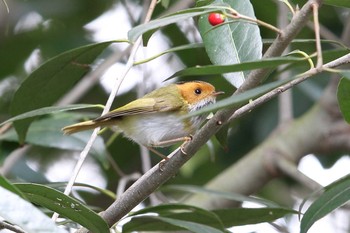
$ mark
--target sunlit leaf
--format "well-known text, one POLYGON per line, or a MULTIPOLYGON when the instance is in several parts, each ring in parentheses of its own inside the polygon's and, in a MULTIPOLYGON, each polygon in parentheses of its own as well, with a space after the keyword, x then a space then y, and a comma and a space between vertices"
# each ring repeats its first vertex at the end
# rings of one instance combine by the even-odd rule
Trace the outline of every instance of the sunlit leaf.
MULTIPOLYGON (((106 222, 96 213, 90 209, 80 202, 56 190, 43 185, 35 184, 15 184, 22 192, 26 194, 27 199, 36 204, 44 207, 60 214, 61 215, 78 223, 95 233, 109 233, 109 228, 106 222)), ((39 223, 38 219, 34 221, 39 223)))

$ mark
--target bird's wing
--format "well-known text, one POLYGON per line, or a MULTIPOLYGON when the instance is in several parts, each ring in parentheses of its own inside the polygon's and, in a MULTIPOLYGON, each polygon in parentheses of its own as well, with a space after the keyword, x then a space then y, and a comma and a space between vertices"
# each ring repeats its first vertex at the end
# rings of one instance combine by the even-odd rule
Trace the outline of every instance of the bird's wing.
POLYGON ((181 108, 181 103, 178 99, 174 101, 174 96, 170 95, 167 95, 154 98, 141 98, 133 101, 123 106, 109 112, 102 116, 95 119, 94 121, 103 121, 108 119, 121 117, 126 116, 142 114, 148 114, 152 113, 161 112, 172 111, 181 108))

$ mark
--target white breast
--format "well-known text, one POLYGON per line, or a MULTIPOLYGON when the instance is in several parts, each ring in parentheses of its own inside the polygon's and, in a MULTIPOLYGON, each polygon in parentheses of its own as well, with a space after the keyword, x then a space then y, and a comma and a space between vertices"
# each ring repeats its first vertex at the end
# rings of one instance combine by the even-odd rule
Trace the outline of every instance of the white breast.
POLYGON ((182 119, 181 121, 179 116, 173 114, 165 113, 159 113, 155 114, 149 114, 134 116, 130 116, 123 118, 123 119, 118 126, 123 132, 125 136, 138 143, 147 146, 151 146, 163 141, 189 136, 195 129, 190 127, 186 127, 182 119))

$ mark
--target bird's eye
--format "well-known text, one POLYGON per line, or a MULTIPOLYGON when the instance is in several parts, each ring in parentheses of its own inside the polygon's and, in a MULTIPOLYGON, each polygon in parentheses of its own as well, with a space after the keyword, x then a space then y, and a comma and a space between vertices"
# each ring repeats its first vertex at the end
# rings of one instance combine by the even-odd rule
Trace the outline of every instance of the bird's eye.
POLYGON ((200 88, 196 88, 198 89, 195 89, 194 93, 195 91, 195 95, 196 93, 198 95, 202 93, 200 92, 202 92, 200 88))

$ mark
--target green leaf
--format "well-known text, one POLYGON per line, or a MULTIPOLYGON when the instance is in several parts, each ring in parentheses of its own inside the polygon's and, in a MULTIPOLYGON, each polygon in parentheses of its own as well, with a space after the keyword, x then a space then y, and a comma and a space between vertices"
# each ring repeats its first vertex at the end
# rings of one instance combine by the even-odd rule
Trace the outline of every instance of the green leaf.
POLYGON ((25 199, 25 195, 15 186, 9 182, 6 178, 0 175, 0 186, 8 190, 9 191, 14 192, 12 193, 16 194, 24 199, 25 199))
POLYGON ((223 209, 208 211, 193 206, 177 204, 169 204, 146 208, 131 215, 134 216, 123 228, 123 232, 136 231, 178 231, 185 226, 180 224, 188 224, 188 227, 196 227, 194 228, 185 228, 193 232, 197 232, 201 229, 203 231, 209 230, 222 231, 229 227, 249 224, 254 224, 273 221, 282 217, 288 214, 297 214, 298 212, 292 209, 278 208, 243 208, 223 209), (159 216, 146 215, 144 214, 156 214, 159 216), (202 229, 204 225, 207 227, 202 229), (165 220, 162 218, 168 218, 165 220))
POLYGON ((22 192, 26 194, 27 199, 36 204, 44 207, 58 213, 63 216, 80 224, 91 231, 95 233, 109 233, 109 228, 106 222, 96 213, 90 209, 80 202, 56 190, 43 185, 35 184, 15 184, 22 192))
POLYGON ((72 105, 63 106, 59 106, 45 107, 41 108, 21 114, 11 118, 0 124, 0 126, 4 125, 5 124, 19 120, 22 120, 28 118, 50 114, 66 111, 73 110, 83 109, 90 108, 94 108, 101 107, 101 105, 81 104, 74 104, 72 105))
POLYGON ((231 97, 221 100, 218 101, 214 104, 209 105, 197 111, 194 111, 186 115, 185 118, 186 118, 206 113, 213 112, 219 109, 228 107, 239 106, 243 104, 248 102, 250 100, 258 97, 284 84, 294 79, 296 77, 292 77, 287 79, 277 81, 263 85, 258 87, 236 95, 232 95, 231 97))
POLYGON ((218 9, 218 7, 199 7, 195 8, 192 8, 176 12, 176 13, 166 16, 162 18, 149 21, 148 23, 139 25, 131 29, 128 33, 128 39, 133 42, 135 42, 139 36, 149 31, 154 31, 159 28, 162 27, 178 22, 181 22, 189 18, 197 16, 214 11, 218 9))
POLYGON ((43 232, 62 233, 68 233, 64 229, 57 227, 53 221, 41 211, 33 205, 12 192, 0 186, 0 216, 7 221, 20 227, 26 232, 31 233, 43 232))
POLYGON ((288 214, 298 214, 298 212, 294 210, 290 209, 280 208, 235 208, 231 209, 227 209, 213 210, 213 211, 221 220, 226 228, 251 224, 255 224, 267 222, 271 222, 283 217, 288 214))
POLYGON ((350 200, 350 175, 349 175, 335 182, 326 187, 324 193, 319 196, 311 205, 307 210, 304 215, 301 221, 300 229, 300 233, 306 233, 315 222, 341 206, 350 200))
POLYGON ((350 1, 348 0, 324 0, 324 4, 335 6, 339 7, 343 7, 350 8, 350 1))
POLYGON ((157 217, 156 219, 160 220, 167 223, 171 224, 175 226, 178 226, 184 229, 186 229, 192 232, 201 233, 220 233, 225 232, 206 225, 193 222, 191 222, 189 218, 189 220, 181 220, 169 218, 161 217, 157 217))
MULTIPOLYGON (((260 35, 260 31, 258 26, 250 22, 244 21, 232 20, 227 18, 226 23, 213 27, 208 21, 208 14, 199 16, 199 30, 202 37, 208 55, 213 64, 218 65, 227 65, 240 63, 249 61, 258 60, 262 57, 262 40, 260 35)), ((220 4, 221 5, 225 4, 230 6, 241 14, 254 18, 255 19, 254 10, 249 0, 216 0, 210 5, 212 6, 220 4)), ((236 87, 239 87, 243 82, 249 72, 237 72, 233 73, 228 73, 223 75, 230 83, 236 87)))
MULTIPOLYGON (((158 231, 163 232, 168 231, 173 232, 182 231, 186 229, 192 232, 200 232, 198 233, 205 232, 224 232, 224 230, 219 230, 213 227, 205 225, 205 223, 201 224, 202 223, 192 222, 187 219, 191 219, 198 217, 190 213, 186 213, 184 214, 177 214, 177 217, 182 217, 186 220, 181 220, 173 218, 153 216, 147 216, 135 217, 131 219, 128 223, 124 224, 122 232, 145 231, 158 231)), ((206 223, 211 224, 207 221, 206 223)))
POLYGON ((342 78, 339 83, 337 91, 337 96, 339 107, 344 119, 350 124, 350 78, 342 78))
POLYGON ((241 195, 241 194, 229 192, 225 192, 214 190, 204 188, 199 186, 191 185, 168 185, 163 187, 160 189, 164 191, 167 190, 175 190, 187 192, 192 193, 199 193, 207 195, 216 196, 214 197, 230 200, 240 202, 244 202, 244 201, 265 205, 271 207, 277 207, 279 206, 275 203, 271 201, 259 198, 241 195))
POLYGON ((199 228, 203 232, 207 232, 207 230, 213 230, 213 232, 224 232, 225 230, 219 218, 213 213, 209 211, 193 206, 178 204, 168 204, 145 208, 128 216, 134 216, 128 223, 123 226, 123 232, 135 231, 138 230, 147 231, 151 230, 174 231, 183 229, 187 229, 193 232, 198 232, 199 228), (156 217, 150 216, 144 216, 145 213, 150 214, 157 214, 160 215, 156 217))
POLYGON ((286 57, 279 57, 277 58, 272 58, 264 59, 256 61, 243 62, 238 64, 226 65, 213 65, 194 67, 187 68, 179 71, 175 73, 166 80, 170 79, 174 77, 191 76, 216 75, 240 71, 245 71, 263 68, 267 68, 276 67, 280 65, 291 63, 294 63, 306 60, 304 58, 286 57))
MULTIPOLYGON (((91 135, 91 133, 87 131, 71 135, 64 135, 61 129, 65 126, 74 123, 73 119, 75 115, 64 113, 57 113, 47 117, 33 122, 28 132, 26 137, 25 142, 30 144, 42 146, 67 150, 72 150, 81 151, 85 146, 91 135)), ((94 155, 100 159, 105 157, 106 150, 105 145, 102 138, 98 137, 93 145, 92 150, 89 152, 94 155)), ((0 135, 0 140, 12 141, 17 142, 18 140, 15 132, 12 128, 5 133, 0 135)), ((77 117, 81 115, 79 114, 77 117)))
MULTIPOLYGON (((79 81, 80 78, 90 71, 90 65, 103 50, 113 42, 109 41, 85 46, 65 52, 49 60, 28 76, 24 81, 16 92, 13 98, 10 109, 12 116, 16 116, 23 113, 44 107, 51 106, 79 81)), ((25 119, 14 122, 14 126, 18 134, 20 143, 23 143, 29 126, 34 119, 32 118, 25 119)))

